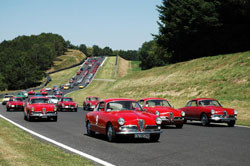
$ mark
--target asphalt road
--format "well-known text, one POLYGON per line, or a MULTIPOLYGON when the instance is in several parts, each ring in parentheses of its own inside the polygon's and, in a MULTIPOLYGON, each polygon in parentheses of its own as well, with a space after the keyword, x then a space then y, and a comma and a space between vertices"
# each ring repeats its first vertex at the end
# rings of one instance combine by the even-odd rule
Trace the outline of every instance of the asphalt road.
POLYGON ((196 166, 208 165, 231 166, 229 165, 239 166, 250 165, 250 128, 246 128, 236 127, 230 128, 226 126, 213 124, 208 127, 203 127, 198 123, 185 124, 183 129, 177 129, 174 127, 170 127, 164 128, 159 142, 155 143, 151 143, 146 140, 128 140, 124 139, 114 143, 109 143, 104 136, 98 135, 94 137, 90 137, 86 135, 86 130, 84 126, 84 117, 87 112, 79 108, 77 112, 59 112, 58 118, 58 122, 41 121, 33 122, 28 122, 23 119, 23 112, 6 112, 5 106, 0 105, 0 114, 31 130, 38 132, 38 133, 74 148, 99 158, 116 165, 122 165, 126 166, 131 165, 161 165, 178 166, 185 165, 196 166))

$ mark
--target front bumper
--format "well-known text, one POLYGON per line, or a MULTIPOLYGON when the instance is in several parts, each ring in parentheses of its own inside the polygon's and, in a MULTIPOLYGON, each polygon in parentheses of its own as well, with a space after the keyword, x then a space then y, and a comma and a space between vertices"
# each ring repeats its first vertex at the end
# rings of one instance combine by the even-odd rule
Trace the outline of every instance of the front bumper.
POLYGON ((20 105, 12 105, 7 108, 10 110, 23 110, 24 108, 24 106, 20 105))
POLYGON ((142 131, 144 132, 136 131, 124 131, 116 132, 116 134, 121 135, 126 135, 141 134, 159 134, 163 132, 164 131, 158 130, 160 131, 142 131))
POLYGON ((238 119, 234 116, 228 116, 224 117, 221 115, 211 115, 211 117, 209 119, 210 121, 215 122, 226 122, 235 121, 238 119))
POLYGON ((45 114, 44 114, 41 112, 34 112, 30 114, 30 117, 39 118, 43 118, 41 119, 46 118, 52 118, 57 117, 57 112, 48 112, 45 114))
POLYGON ((162 116, 160 117, 162 120, 162 125, 171 125, 180 124, 184 123, 184 117, 175 117, 172 119, 171 120, 167 117, 162 116))
POLYGON ((77 107, 71 106, 65 106, 61 108, 64 110, 73 110, 77 109, 77 107))

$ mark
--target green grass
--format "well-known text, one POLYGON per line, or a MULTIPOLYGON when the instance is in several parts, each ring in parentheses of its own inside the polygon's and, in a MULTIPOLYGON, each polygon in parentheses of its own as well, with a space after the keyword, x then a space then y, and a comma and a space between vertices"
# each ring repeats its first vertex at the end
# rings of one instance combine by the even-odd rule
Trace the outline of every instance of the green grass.
POLYGON ((56 73, 51 74, 50 76, 52 80, 46 87, 52 87, 53 85, 57 85, 58 88, 60 85, 64 85, 65 84, 73 77, 71 76, 74 76, 80 68, 81 67, 77 66, 76 67, 66 70, 61 71, 56 73))
POLYGON ((99 70, 95 77, 95 78, 102 79, 114 79, 115 75, 115 67, 116 57, 111 57, 107 58, 107 59, 101 68, 101 70, 99 70))
POLYGON ((131 70, 132 72, 137 71, 141 71, 141 67, 139 66, 141 62, 139 61, 131 61, 131 70))
MULTIPOLYGON (((109 82, 93 81, 92 85, 86 89, 70 94, 70 96, 75 97, 81 104, 85 96, 92 95, 96 95, 102 98, 119 97, 124 97, 138 99, 145 97, 162 97, 168 99, 175 108, 180 108, 184 106, 188 100, 199 97, 209 97, 218 99, 224 106, 234 108, 238 110, 238 119, 237 124, 250 125, 250 73, 250 52, 244 52, 235 54, 221 55, 201 58, 185 62, 174 64, 142 71, 138 70, 131 70, 125 77, 119 78, 114 82, 109 82)), ((110 70, 109 72, 114 71, 111 67, 107 69, 103 66, 105 70, 110 70)), ((135 64, 139 62, 131 62, 135 64)))
POLYGON ((0 118, 0 165, 3 166, 39 166, 43 165, 60 166, 64 166, 87 165, 94 165, 92 162, 80 156, 64 152, 60 149, 52 145, 39 141, 20 129, 8 122, 0 118))

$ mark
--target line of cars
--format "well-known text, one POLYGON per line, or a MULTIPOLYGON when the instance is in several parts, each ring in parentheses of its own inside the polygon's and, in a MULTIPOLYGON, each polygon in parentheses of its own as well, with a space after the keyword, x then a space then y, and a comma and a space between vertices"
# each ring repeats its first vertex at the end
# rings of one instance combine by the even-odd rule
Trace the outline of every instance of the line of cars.
POLYGON ((87 113, 85 119, 87 134, 93 136, 96 132, 107 135, 108 141, 113 141, 121 136, 127 136, 137 138, 148 138, 149 140, 154 142, 159 140, 162 126, 169 125, 174 125, 178 128, 182 128, 184 123, 188 120, 199 120, 203 126, 207 126, 210 122, 227 123, 229 127, 233 127, 237 119, 237 111, 231 108, 224 108, 217 100, 210 98, 199 98, 188 101, 185 107, 178 109, 174 109, 166 99, 160 98, 144 98, 137 101, 135 100, 122 98, 99 100, 98 97, 93 96, 91 97, 87 97, 83 103, 83 110, 92 110, 94 107, 94 111, 87 113))

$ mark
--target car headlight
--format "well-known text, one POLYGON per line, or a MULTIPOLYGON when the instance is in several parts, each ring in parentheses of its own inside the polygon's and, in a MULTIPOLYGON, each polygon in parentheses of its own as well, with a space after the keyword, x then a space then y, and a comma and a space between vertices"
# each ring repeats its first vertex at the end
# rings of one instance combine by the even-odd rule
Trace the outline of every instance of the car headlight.
POLYGON ((55 106, 54 109, 55 113, 57 110, 57 108, 55 106))
POLYGON ((11 107, 11 104, 7 105, 10 107, 11 107))
POLYGON ((33 107, 32 106, 31 111, 34 112, 35 108, 33 107))
POLYGON ((237 110, 234 110, 234 115, 237 115, 237 110))
POLYGON ((92 104, 93 103, 89 103, 90 107, 92 104))
POLYGON ((79 107, 77 106, 79 105, 75 104, 75 108, 79 107))
POLYGON ((182 118, 183 117, 185 116, 185 112, 183 110, 181 113, 182 118))
POLYGON ((156 110, 155 115, 159 116, 161 114, 157 111, 156 110))
POLYGON ((162 123, 162 119, 158 117, 156 119, 156 124, 159 125, 162 123))
POLYGON ((120 125, 124 125, 125 121, 123 118, 119 118, 118 121, 119 126, 120 125))
POLYGON ((213 110, 211 110, 211 114, 214 115, 215 111, 213 110))

